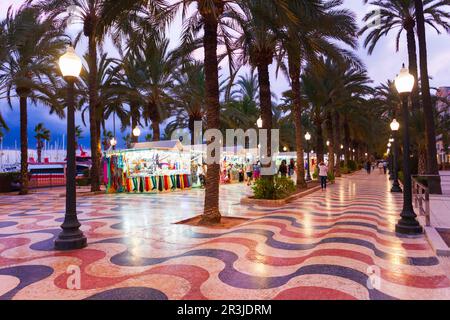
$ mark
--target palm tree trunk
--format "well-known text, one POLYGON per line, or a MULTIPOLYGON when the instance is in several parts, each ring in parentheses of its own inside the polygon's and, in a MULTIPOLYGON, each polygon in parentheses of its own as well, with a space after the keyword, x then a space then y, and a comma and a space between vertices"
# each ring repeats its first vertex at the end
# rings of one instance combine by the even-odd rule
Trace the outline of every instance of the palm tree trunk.
POLYGON ((315 121, 316 127, 316 152, 318 164, 319 163, 324 161, 324 142, 322 125, 322 121, 321 120, 317 120, 315 121))
POLYGON ((426 148, 425 146, 419 146, 419 150, 418 155, 419 153, 418 168, 418 174, 421 175, 426 175, 426 166, 427 158, 426 160, 427 155, 426 148))
MULTIPOLYGON (((97 137, 96 141, 98 160, 98 168, 99 186, 100 186, 103 179, 102 160, 102 151, 101 146, 102 148, 101 137, 101 120, 99 119, 97 119, 96 127, 97 129, 97 137)), ((100 108, 100 106, 99 106, 95 109, 99 110, 100 108)))
MULTIPOLYGON (((427 150, 427 174, 432 175, 439 175, 439 170, 437 160, 436 137, 436 133, 434 119, 434 112, 430 93, 430 89, 427 60, 427 54, 426 33, 422 0, 415 0, 416 17, 419 43, 420 65, 421 84, 423 107, 425 119, 427 150)), ((429 184, 430 192, 434 194, 442 194, 442 190, 439 176, 436 178, 429 179, 429 184)))
POLYGON ((343 123, 344 129, 344 148, 345 160, 345 164, 348 168, 348 164, 350 159, 350 138, 351 140, 350 133, 350 129, 348 121, 347 115, 345 115, 344 120, 344 125, 343 123))
POLYGON ((100 191, 99 168, 100 163, 98 149, 98 139, 97 116, 98 99, 97 76, 97 45, 94 35, 89 35, 89 58, 88 56, 89 73, 88 83, 89 87, 89 106, 90 128, 90 139, 92 163, 91 172, 91 191, 94 192, 100 191))
POLYGON ((328 150, 328 164, 329 172, 334 175, 335 158, 334 143, 335 139, 334 138, 333 121, 332 116, 332 112, 330 111, 331 112, 327 112, 327 118, 326 122, 327 134, 329 143, 328 150))
POLYGON ((297 180, 296 185, 299 190, 308 188, 305 179, 304 149, 303 146, 303 129, 301 120, 302 110, 301 101, 300 72, 300 68, 293 61, 292 55, 288 55, 289 68, 289 72, 291 81, 291 86, 293 98, 293 104, 295 131, 296 148, 297 158, 297 180))
POLYGON ((37 157, 38 163, 41 163, 42 155, 42 143, 40 139, 37 139, 37 157))
MULTIPOLYGON (((218 25, 217 18, 212 14, 205 13, 204 17, 204 36, 203 40, 204 50, 204 63, 205 81, 206 95, 205 99, 206 103, 207 129, 218 129, 220 126, 220 106, 219 95, 217 45, 217 33, 218 25)), ((201 219, 200 224, 218 224, 221 220, 221 215, 219 209, 219 187, 220 163, 209 163, 207 168, 205 192, 204 211, 201 219)), ((212 141, 208 141, 210 144, 212 141)))
MULTIPOLYGON (((408 49, 409 67, 409 71, 417 80, 418 78, 417 50, 415 39, 414 22, 412 20, 412 24, 407 26, 407 45, 408 49)), ((412 104, 413 110, 419 110, 420 106, 419 97, 419 91, 418 82, 416 81, 415 85, 412 92, 412 104)))
POLYGON ((28 125, 27 112, 27 97, 21 95, 20 100, 20 130, 21 152, 21 185, 19 194, 24 195, 28 194, 29 181, 28 176, 28 140, 27 129, 28 125))
POLYGON ((161 140, 161 136, 160 125, 159 121, 156 120, 152 120, 152 124, 151 125, 153 133, 153 141, 159 141, 161 140))
POLYGON ((196 142, 195 141, 195 132, 194 134, 195 126, 195 121, 196 121, 194 116, 190 115, 189 117, 188 124, 188 128, 190 133, 191 139, 191 145, 194 146, 196 142))
MULTIPOLYGON (((138 108, 135 103, 131 103, 130 105, 131 121, 131 131, 133 131, 138 125, 138 118, 137 111, 138 113, 138 108)), ((137 143, 138 141, 138 137, 134 136, 133 132, 132 134, 131 132, 131 139, 132 143, 137 143)))
MULTIPOLYGON (((258 74, 258 78, 260 89, 260 100, 261 116, 263 123, 263 129, 267 130, 268 135, 267 138, 267 153, 265 156, 270 158, 272 156, 271 143, 272 118, 273 116, 272 111, 271 92, 270 87, 269 64, 264 62, 258 64, 257 68, 258 74)), ((273 180, 273 175, 263 175, 262 179, 273 180)), ((269 165, 263 165, 268 168, 272 165, 271 164, 267 164, 269 165)))
POLYGON ((334 126, 334 143, 336 147, 335 150, 336 148, 337 159, 335 169, 335 176, 340 178, 341 174, 341 170, 340 165, 342 152, 341 147, 340 147, 342 143, 341 139, 340 120, 340 116, 339 114, 336 110, 334 113, 334 120, 333 118, 334 126))

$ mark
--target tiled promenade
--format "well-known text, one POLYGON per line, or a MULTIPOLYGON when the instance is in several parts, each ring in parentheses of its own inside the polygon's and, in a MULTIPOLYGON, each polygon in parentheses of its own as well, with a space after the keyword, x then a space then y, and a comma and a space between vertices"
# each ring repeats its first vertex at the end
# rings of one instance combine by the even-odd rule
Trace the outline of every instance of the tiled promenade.
POLYGON ((424 237, 410 239, 396 236, 393 231, 401 206, 401 195, 391 195, 387 178, 376 173, 371 176, 360 173, 340 180, 325 192, 319 192, 283 207, 273 209, 241 206, 238 201, 247 190, 241 185, 223 186, 221 203, 223 215, 249 217, 249 221, 230 230, 210 229, 172 224, 202 212, 203 190, 160 195, 103 195, 79 198, 79 216, 89 243, 86 249, 73 252, 53 252, 53 242, 63 218, 65 200, 56 192, 40 193, 25 197, 13 196, 0 196, 0 299, 450 299, 450 280, 444 275, 449 273, 434 255, 424 237))

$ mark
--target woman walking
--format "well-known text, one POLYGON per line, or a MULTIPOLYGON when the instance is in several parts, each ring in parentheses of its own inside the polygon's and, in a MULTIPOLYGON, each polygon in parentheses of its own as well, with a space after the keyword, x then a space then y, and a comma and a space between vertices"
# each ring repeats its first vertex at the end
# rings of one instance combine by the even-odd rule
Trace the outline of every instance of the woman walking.
POLYGON ((322 161, 319 165, 319 175, 321 182, 322 191, 326 189, 327 187, 328 169, 327 165, 323 162, 322 161))

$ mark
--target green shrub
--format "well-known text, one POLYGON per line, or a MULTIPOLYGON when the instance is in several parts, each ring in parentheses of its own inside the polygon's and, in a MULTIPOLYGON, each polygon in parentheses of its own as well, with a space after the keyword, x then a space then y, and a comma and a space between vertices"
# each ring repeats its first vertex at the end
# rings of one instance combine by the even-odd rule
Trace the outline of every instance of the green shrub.
POLYGON ((14 190, 14 189, 12 185, 13 183, 17 183, 16 184, 20 182, 20 172, 9 172, 5 173, 0 173, 0 192, 9 192, 14 190))
POLYGON ((316 165, 315 171, 314 169, 313 176, 312 174, 313 179, 318 179, 319 177, 319 169, 316 165))
POLYGON ((83 178, 77 178, 76 181, 77 186, 89 186, 91 183, 91 179, 86 177, 81 177, 83 178))
POLYGON ((283 199, 288 197, 294 193, 296 189, 294 182, 290 179, 286 177, 274 177, 273 181, 268 179, 258 179, 253 186, 254 197, 255 199, 276 200, 283 199))
POLYGON ((330 183, 334 183, 335 181, 335 177, 334 173, 330 172, 328 172, 328 180, 330 183))
POLYGON ((14 182, 16 182, 20 181, 20 172, 7 172, 5 173, 0 173, 0 178, 6 179, 10 179, 14 182))
POLYGON ((352 160, 348 160, 348 164, 347 165, 348 169, 352 172, 357 170, 357 164, 356 162, 352 160))

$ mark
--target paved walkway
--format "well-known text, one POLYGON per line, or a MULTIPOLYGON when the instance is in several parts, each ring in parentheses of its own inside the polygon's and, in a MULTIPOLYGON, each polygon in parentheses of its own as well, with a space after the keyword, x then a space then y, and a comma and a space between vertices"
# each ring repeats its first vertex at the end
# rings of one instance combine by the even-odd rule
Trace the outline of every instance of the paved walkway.
POLYGON ((0 196, 0 299, 351 299, 450 299, 450 282, 424 237, 413 239, 397 237, 393 231, 401 205, 401 196, 390 194, 387 178, 376 173, 371 176, 360 173, 340 180, 326 192, 319 192, 283 207, 273 209, 240 206, 239 199, 248 189, 239 185, 223 187, 221 205, 223 214, 250 217, 250 221, 231 230, 216 230, 172 224, 201 212, 203 191, 196 191, 159 195, 103 195, 79 198, 79 216, 89 243, 88 248, 70 253, 53 251, 53 242, 64 214, 64 199, 52 192, 27 196, 0 196))

